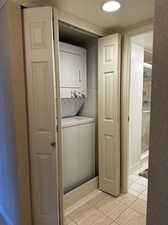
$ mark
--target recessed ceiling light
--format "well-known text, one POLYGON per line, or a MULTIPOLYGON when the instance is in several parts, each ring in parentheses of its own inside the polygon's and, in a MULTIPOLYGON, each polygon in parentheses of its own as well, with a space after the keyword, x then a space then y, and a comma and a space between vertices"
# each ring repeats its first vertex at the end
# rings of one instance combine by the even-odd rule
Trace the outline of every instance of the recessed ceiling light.
POLYGON ((108 0, 110 1, 106 1, 102 6, 102 9, 107 12, 114 12, 120 9, 121 5, 119 1, 113 0, 108 0))

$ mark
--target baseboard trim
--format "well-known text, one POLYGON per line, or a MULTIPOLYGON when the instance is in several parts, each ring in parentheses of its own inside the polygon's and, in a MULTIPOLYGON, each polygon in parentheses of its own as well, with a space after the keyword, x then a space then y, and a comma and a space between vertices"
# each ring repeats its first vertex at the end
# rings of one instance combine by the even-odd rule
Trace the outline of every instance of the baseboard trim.
POLYGON ((5 211, 1 205, 0 208, 0 216, 4 222, 4 225, 15 225, 13 223, 6 212, 5 211))
POLYGON ((88 182, 82 185, 68 193, 64 195, 64 210, 65 210, 73 205, 79 201, 87 195, 94 191, 98 189, 98 177, 94 178, 88 182))

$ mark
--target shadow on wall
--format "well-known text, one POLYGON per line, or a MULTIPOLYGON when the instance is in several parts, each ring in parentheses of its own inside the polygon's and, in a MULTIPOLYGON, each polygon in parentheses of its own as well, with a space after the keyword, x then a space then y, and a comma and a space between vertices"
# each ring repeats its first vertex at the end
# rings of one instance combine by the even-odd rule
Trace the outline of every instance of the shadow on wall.
POLYGON ((1 29, 0 42, 0 215, 4 218, 6 223, 12 225, 20 225, 20 214, 19 216, 20 209, 18 193, 17 174, 16 167, 15 136, 15 130, 13 116, 12 98, 11 94, 10 79, 10 71, 9 67, 10 63, 9 53, 8 30, 7 24, 8 16, 8 5, 4 5, 6 6, 0 9, 0 25, 1 29))

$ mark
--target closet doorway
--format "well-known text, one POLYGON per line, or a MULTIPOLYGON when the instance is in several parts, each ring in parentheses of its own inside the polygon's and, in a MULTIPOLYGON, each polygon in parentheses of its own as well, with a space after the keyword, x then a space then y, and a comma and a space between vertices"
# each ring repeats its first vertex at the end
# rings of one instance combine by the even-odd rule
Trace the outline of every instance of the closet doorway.
POLYGON ((57 11, 49 7, 44 7, 40 8, 34 8, 24 9, 24 20, 27 80, 29 123, 30 147, 32 201, 34 221, 34 224, 39 225, 43 224, 47 225, 60 224, 64 224, 64 209, 75 201, 80 199, 84 193, 96 188, 109 194, 116 197, 120 195, 120 66, 121 38, 120 34, 109 35, 101 38, 94 34, 90 34, 82 30, 59 21, 57 11), (97 102, 98 107, 92 108, 92 101, 97 102), (73 29, 73 38, 70 34, 73 29), (82 40, 89 37, 89 40, 82 40), (95 143, 93 140, 94 135, 95 143))

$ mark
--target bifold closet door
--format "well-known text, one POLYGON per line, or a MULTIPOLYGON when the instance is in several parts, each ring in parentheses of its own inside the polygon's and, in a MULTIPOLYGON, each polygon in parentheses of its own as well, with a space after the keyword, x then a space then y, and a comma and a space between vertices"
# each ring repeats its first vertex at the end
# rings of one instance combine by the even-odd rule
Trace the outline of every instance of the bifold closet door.
POLYGON ((56 97, 55 84, 55 66, 54 51, 53 28, 53 10, 49 7, 43 7, 39 8, 32 8, 24 9, 24 22, 25 40, 26 62, 26 66, 28 105, 29 124, 30 144, 31 177, 32 193, 33 223, 35 225, 59 225, 58 177, 57 146, 56 127, 57 123, 56 118, 56 106, 55 101, 56 97))
POLYGON ((98 102, 99 118, 99 188, 104 191, 112 195, 117 196, 120 194, 120 72, 121 42, 121 38, 120 34, 113 34, 99 39, 98 48, 98 54, 99 58, 98 63, 98 69, 99 77, 98 75, 99 91, 99 98, 98 102))

